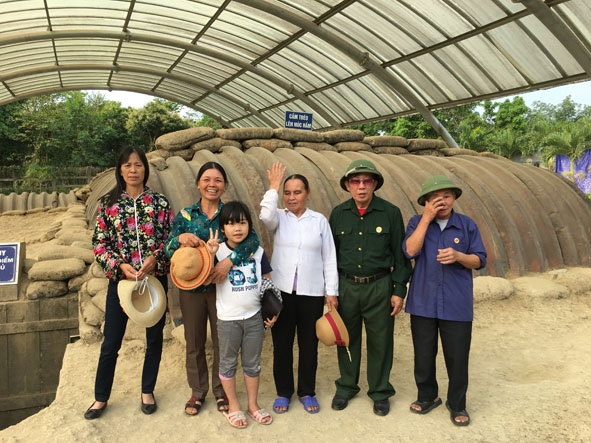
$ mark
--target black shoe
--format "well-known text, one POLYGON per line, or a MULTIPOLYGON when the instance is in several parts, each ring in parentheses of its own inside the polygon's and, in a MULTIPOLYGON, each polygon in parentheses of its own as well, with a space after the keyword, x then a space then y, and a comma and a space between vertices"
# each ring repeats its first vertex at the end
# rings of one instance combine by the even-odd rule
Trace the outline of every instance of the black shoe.
POLYGON ((380 400, 374 401, 374 405, 373 410, 374 413, 380 416, 387 416, 390 411, 390 404, 388 399, 383 399, 385 400, 380 400))
POLYGON ((331 406, 333 410, 337 410, 337 411, 345 409, 348 405, 348 399, 337 394, 333 397, 332 401, 331 406))
POLYGON ((143 398, 141 401, 141 410, 144 414, 149 415, 154 413, 157 409, 157 404, 155 398, 156 397, 152 394, 154 399, 154 403, 152 404, 147 404, 143 402, 143 398))
POLYGON ((107 407, 107 403, 105 403, 103 407, 99 409, 93 409, 94 404, 95 406, 96 400, 87 410, 84 415, 85 419, 89 420, 93 420, 99 418, 107 407))

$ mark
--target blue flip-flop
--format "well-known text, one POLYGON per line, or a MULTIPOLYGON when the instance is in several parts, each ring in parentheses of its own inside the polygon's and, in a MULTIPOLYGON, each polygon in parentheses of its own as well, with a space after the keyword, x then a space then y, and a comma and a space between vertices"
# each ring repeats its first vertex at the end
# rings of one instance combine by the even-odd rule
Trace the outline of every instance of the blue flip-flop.
POLYGON ((311 414, 315 414, 319 412, 320 409, 319 404, 316 398, 312 396, 305 396, 300 398, 299 399, 302 404, 303 404, 304 408, 307 412, 311 414), (311 408, 316 407, 316 410, 311 408))
POLYGON ((290 400, 289 398, 283 397, 279 397, 275 399, 273 406, 273 411, 278 414, 281 414, 287 412, 289 408, 290 400), (283 409, 278 409, 281 408, 283 409))

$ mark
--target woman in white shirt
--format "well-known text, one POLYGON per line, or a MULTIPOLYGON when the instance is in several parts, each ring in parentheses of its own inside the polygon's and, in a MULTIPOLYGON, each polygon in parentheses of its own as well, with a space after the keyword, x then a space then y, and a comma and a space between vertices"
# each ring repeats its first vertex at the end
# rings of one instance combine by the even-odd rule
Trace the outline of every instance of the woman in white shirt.
POLYGON ((283 201, 285 209, 278 209, 279 190, 287 168, 277 161, 268 172, 270 186, 261 203, 260 219, 268 230, 274 233, 274 245, 271 263, 272 268, 271 277, 276 286, 282 291, 283 309, 272 331, 274 350, 274 364, 273 371, 277 394, 273 408, 276 413, 287 412, 291 398, 295 391, 293 364, 293 347, 296 330, 299 350, 297 394, 306 411, 313 414, 319 412, 319 405, 315 395, 318 341, 315 330, 315 322, 323 315, 325 296, 328 310, 338 307, 338 276, 335 245, 326 216, 307 208, 310 192, 308 180, 300 174, 294 174, 286 178, 283 184, 283 201))

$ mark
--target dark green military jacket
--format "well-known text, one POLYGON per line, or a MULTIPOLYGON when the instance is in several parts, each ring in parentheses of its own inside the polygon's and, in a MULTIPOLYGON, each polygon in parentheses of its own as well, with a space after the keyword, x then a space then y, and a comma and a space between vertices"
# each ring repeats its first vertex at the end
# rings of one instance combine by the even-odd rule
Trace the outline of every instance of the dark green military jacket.
POLYGON ((402 246, 405 232, 403 219, 399 208, 383 199, 374 195, 364 215, 360 215, 353 199, 348 200, 335 207, 331 213, 329 221, 333 235, 337 252, 337 264, 339 271, 358 276, 369 276, 393 267, 391 278, 393 287, 392 294, 402 297, 406 297, 406 285, 412 272, 411 262, 403 255, 402 246))

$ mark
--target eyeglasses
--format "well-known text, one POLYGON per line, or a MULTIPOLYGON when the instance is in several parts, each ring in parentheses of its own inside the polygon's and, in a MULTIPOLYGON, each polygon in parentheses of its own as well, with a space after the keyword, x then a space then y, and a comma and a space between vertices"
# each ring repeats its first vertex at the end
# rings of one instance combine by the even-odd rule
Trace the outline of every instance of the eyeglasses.
POLYGON ((354 178, 352 178, 348 180, 349 184, 353 186, 359 186, 362 184, 365 186, 369 186, 374 183, 374 179, 370 178, 366 179, 354 178))

